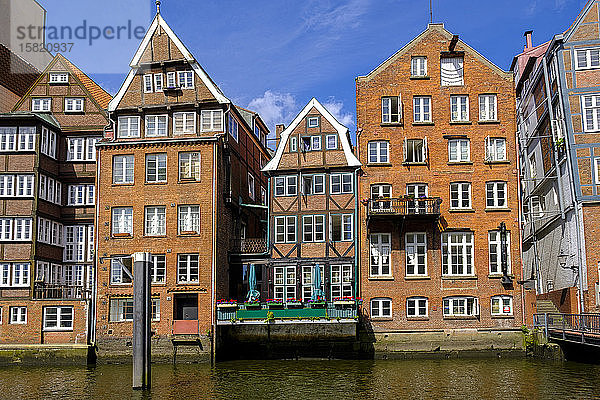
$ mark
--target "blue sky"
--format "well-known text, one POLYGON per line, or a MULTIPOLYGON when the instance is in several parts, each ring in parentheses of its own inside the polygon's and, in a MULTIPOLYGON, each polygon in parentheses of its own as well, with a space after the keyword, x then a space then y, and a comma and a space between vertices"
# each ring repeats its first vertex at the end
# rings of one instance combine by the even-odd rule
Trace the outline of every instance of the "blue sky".
MULTIPOLYGON (((271 128, 277 123, 288 123, 312 97, 319 98, 352 132, 355 128, 355 77, 369 72, 426 28, 429 21, 429 0, 423 0, 201 0, 163 0, 161 11, 164 18, 226 95, 237 104, 260 112, 271 128)), ((508 69, 513 56, 523 50, 525 30, 534 29, 534 44, 538 44, 567 29, 584 5, 586 0, 433 0, 434 22, 443 22, 447 28, 503 69, 508 69)), ((107 20, 126 17, 141 25, 148 26, 153 16, 155 0, 106 0, 102 2, 87 0, 38 0, 47 11, 47 23, 59 25, 69 21, 75 24, 84 17, 92 20, 101 13, 105 18, 97 24, 105 24, 107 20), (87 8, 103 4, 103 10, 87 8)), ((87 72, 112 95, 116 93, 128 71, 128 65, 138 45, 138 40, 124 40, 116 42, 78 47, 66 56, 87 72)))

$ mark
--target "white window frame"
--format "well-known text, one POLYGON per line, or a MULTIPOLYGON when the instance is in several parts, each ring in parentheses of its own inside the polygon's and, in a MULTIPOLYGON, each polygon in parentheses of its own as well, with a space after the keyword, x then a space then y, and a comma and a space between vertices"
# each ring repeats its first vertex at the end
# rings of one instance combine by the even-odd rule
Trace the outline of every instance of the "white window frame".
POLYGON ((275 243, 297 243, 297 221, 296 216, 278 216, 274 218, 274 225, 275 229, 274 232, 275 243))
POLYGON ((469 122, 469 95, 450 95, 450 106, 451 122, 469 122))
POLYGON ((472 186, 470 182, 451 182, 450 185, 450 209, 457 210, 465 209, 469 210, 472 209, 472 186), (467 205, 465 205, 465 201, 469 201, 467 205), (456 194, 455 199, 453 196, 454 192, 456 194), (465 198, 465 193, 469 197, 465 198), (455 201, 458 201, 457 205, 455 205, 455 201), (464 190, 466 186, 467 190, 464 190))
POLYGON ((114 155, 113 158, 113 184, 134 184, 134 169, 135 159, 134 155, 114 155), (121 175, 117 174, 117 169, 116 167, 119 163, 120 164, 121 175))
POLYGON ((14 233, 14 241, 32 241, 32 232, 33 218, 15 218, 14 222, 15 226, 14 233))
POLYGON ((30 283, 31 265, 28 263, 11 263, 12 273, 12 287, 29 287, 30 283))
POLYGON ((127 267, 116 259, 112 259, 110 265, 110 285, 132 285, 132 280, 128 274, 123 272, 124 268, 128 270, 130 274, 132 271, 127 268, 127 267))
POLYGON ((304 243, 325 242, 325 215, 303 215, 302 218, 302 231, 303 229, 302 238, 304 243))
POLYGON ((223 110, 217 109, 219 110, 201 110, 201 132, 208 132, 223 131, 223 110))
POLYGON ((372 141, 368 143, 368 164, 386 164, 390 163, 389 141, 372 141))
POLYGON ((280 300, 295 299, 297 295, 297 277, 296 266, 279 266, 274 268, 274 298, 280 300))
POLYGON ((415 123, 432 123, 432 117, 431 96, 413 96, 413 117, 415 123))
MULTIPOLYGON (((488 242, 489 264, 489 275, 502 275, 501 254, 501 238, 500 231, 496 230, 488 231, 488 242)), ((507 232, 507 274, 511 275, 511 241, 510 232, 507 232)))
POLYGON ((424 297, 416 296, 412 296, 407 298, 406 303, 406 318, 428 318, 428 298, 424 297), (409 312, 412 309, 414 309, 414 313, 409 312), (422 312, 423 308, 424 308, 424 313, 422 312), (424 302, 424 307, 423 306, 424 302))
POLYGON ((179 181, 193 181, 197 182, 201 180, 201 156, 200 152, 180 152, 178 156, 179 172, 179 181))
POLYGON ((353 184, 353 173, 336 173, 330 175, 330 194, 352 194, 354 185, 353 184))
POLYGON ((497 94, 481 94, 478 96, 479 102, 479 121, 498 121, 497 106, 497 94))
POLYGON ((18 151, 36 151, 35 145, 36 143, 37 131, 36 127, 19 127, 18 142, 18 151))
POLYGON ((331 299, 333 300, 337 298, 352 297, 353 295, 353 287, 352 283, 353 273, 353 266, 349 264, 345 264, 341 265, 330 265, 330 287, 331 299))
POLYGON ((600 48, 596 47, 594 48, 588 48, 582 49, 580 48, 574 49, 574 53, 575 69, 578 70, 595 69, 600 68, 600 48), (583 54, 583 58, 582 60, 581 54, 583 54))
POLYGON ((74 306, 43 306, 43 331, 72 331, 74 326, 74 322, 75 318, 74 313, 74 306), (48 319, 50 310, 54 310, 56 317, 56 326, 48 326, 48 319), (68 324, 67 326, 63 326, 64 322, 68 324))
POLYGON ((295 136, 290 138, 290 152, 296 152, 297 150, 297 137, 295 136))
POLYGON ((196 112, 177 112, 173 114, 173 134, 176 135, 192 134, 196 133, 196 121, 197 117, 196 112), (180 130, 177 129, 177 125, 179 118, 182 125, 180 130))
POLYGON ((199 282, 200 259, 199 254, 178 254, 177 261, 177 284, 198 284, 199 282), (192 265, 196 263, 195 267, 192 265))
POLYGON ((385 96, 381 98, 381 109, 382 115, 381 124, 397 124, 401 123, 402 119, 402 106, 401 95, 397 96, 385 96))
POLYGON ((472 232, 445 232, 441 234, 442 238, 442 244, 441 248, 442 258, 442 275, 449 277, 470 277, 475 276, 474 253, 474 236, 472 232), (457 238, 456 242, 452 242, 453 238, 457 238), (457 258, 453 259, 453 251, 457 258))
POLYGON ((490 182, 486 182, 486 208, 491 209, 504 209, 508 208, 508 187, 507 182, 503 181, 492 181, 490 182))
POLYGON ((331 213, 329 217, 329 237, 330 241, 339 242, 345 242, 352 241, 354 236, 353 228, 354 224, 353 218, 354 214, 349 214, 331 213), (339 239, 334 237, 334 228, 337 224, 339 222, 339 229, 340 235, 339 239))
POLYGON ((178 205, 178 235, 199 235, 201 227, 200 224, 200 205, 178 205))
POLYGON ((427 56, 412 56, 411 59, 411 77, 427 77, 427 56))
POLYGON ((49 83, 52 84, 61 84, 68 83, 69 79, 69 74, 67 73, 50 73, 49 76, 49 83))
POLYGON ((65 98, 65 113, 79 113, 84 112, 84 98, 78 97, 74 98, 65 98))
POLYGON ((513 303, 513 297, 506 295, 497 295, 491 297, 490 302, 490 312, 491 316, 514 316, 513 303), (494 313, 494 304, 496 301, 498 304, 498 311, 494 313), (505 309, 508 308, 508 311, 505 309))
POLYGON ((594 164, 595 180, 595 184, 600 184, 600 157, 596 157, 594 160, 594 164))
POLYGON ((391 243, 392 238, 390 233, 374 233, 369 235, 369 277, 392 277, 392 272, 391 254, 392 250, 391 243), (384 271, 387 267, 387 273, 384 271))
POLYGON ((164 137, 168 136, 168 115, 162 114, 155 115, 145 115, 145 137, 164 137))
POLYGON ((308 117, 307 120, 307 124, 308 128, 315 128, 319 127, 319 117, 314 117, 314 116, 312 117, 308 117))
POLYGON ((146 206, 144 212, 144 236, 166 236, 166 206, 146 206))
POLYGON ((470 162, 471 158, 470 149, 470 139, 449 139, 448 142, 448 159, 450 163, 470 162), (453 158, 453 146, 455 150, 453 158))
POLYGON ((9 309, 10 318, 9 319, 9 324, 18 325, 26 325, 27 323, 27 307, 25 306, 10 306, 9 309), (16 309, 17 313, 12 312, 16 309))
POLYGON ((151 271, 150 270, 151 284, 164 284, 166 281, 166 254, 152 254, 152 263, 150 267, 151 271))
POLYGON ((581 102, 583 125, 584 132, 600 132, 600 94, 587 94, 581 96, 581 102))
POLYGON ((428 272, 428 265, 427 234, 424 232, 407 232, 405 235, 405 256, 406 266, 405 270, 406 276, 427 276, 428 272), (421 256, 423 258, 423 262, 418 261, 421 256), (408 270, 412 268, 412 273, 408 270), (422 273, 420 270, 422 267, 422 273))
POLYGON ((190 70, 186 71, 177 71, 177 76, 178 84, 181 89, 194 89, 195 85, 194 84, 194 71, 190 70))
POLYGON ((283 176, 275 177, 275 197, 292 196, 296 196, 298 193, 297 187, 298 175, 290 175, 288 176, 283 176), (283 189, 283 193, 278 194, 277 189, 283 189))
POLYGON ((136 138, 140 137, 140 116, 119 116, 118 119, 118 124, 117 137, 122 138, 136 138))
POLYGON ((154 86, 155 92, 162 92, 164 88, 163 83, 163 74, 161 73, 155 73, 153 79, 154 77, 154 86))
POLYGON ((507 161, 507 140, 504 138, 499 138, 487 137, 485 141, 486 153, 485 162, 500 162, 507 161))
POLYGON ((40 97, 38 98, 32 98, 32 111, 35 112, 49 112, 51 111, 51 107, 52 99, 47 97, 40 97))
POLYGON ((475 317, 479 316, 479 302, 478 298, 471 296, 452 296, 443 298, 442 308, 443 316, 444 318, 449 317, 475 317), (461 308, 465 311, 460 313, 461 308))
POLYGON ((86 238, 85 239, 86 225, 76 225, 74 226, 68 226, 64 227, 65 237, 65 244, 63 256, 63 262, 85 262, 86 238))
POLYGON ((143 81, 144 93, 154 93, 153 80, 154 79, 153 74, 145 74, 143 77, 143 81))
POLYGON ((333 134, 329 135, 326 135, 326 149, 329 150, 336 150, 338 147, 337 138, 337 134, 333 134))
POLYGON ((16 151, 17 147, 17 140, 18 136, 17 133, 17 127, 0 127, 0 151, 16 151))
POLYGON ((177 76, 176 72, 172 71, 171 72, 167 72, 166 87, 166 89, 176 89, 178 88, 177 83, 177 76))
POLYGON ((124 322, 133 321, 133 298, 116 298, 110 299, 109 306, 109 322, 124 322), (127 318, 129 314, 131 317, 127 318))
POLYGON ((427 162, 427 139, 425 138, 421 139, 417 138, 405 138, 403 144, 404 142, 404 152, 403 162, 407 164, 422 164, 427 162), (418 150, 417 144, 420 143, 421 147, 420 152, 418 150))
POLYGON ((167 157, 167 153, 151 153, 145 155, 145 183, 167 183, 167 166, 168 162, 167 157))
POLYGON ((68 185, 68 193, 67 206, 78 206, 95 205, 95 185, 68 185))
POLYGON ((248 194, 250 198, 250 199, 255 200, 256 195, 255 184, 255 179, 253 175, 249 172, 248 172, 247 176, 248 190, 248 194))
POLYGON ((373 319, 391 319, 393 314, 392 307, 392 303, 393 303, 391 298, 385 298, 374 298, 370 300, 370 317, 373 319), (384 302, 388 303, 389 307, 384 307, 384 302))
POLYGON ((111 231, 112 235, 124 235, 133 236, 133 207, 113 207, 111 211, 112 228, 111 231))
POLYGON ((17 174, 15 180, 16 184, 15 197, 34 197, 34 180, 35 176, 28 174, 17 174))

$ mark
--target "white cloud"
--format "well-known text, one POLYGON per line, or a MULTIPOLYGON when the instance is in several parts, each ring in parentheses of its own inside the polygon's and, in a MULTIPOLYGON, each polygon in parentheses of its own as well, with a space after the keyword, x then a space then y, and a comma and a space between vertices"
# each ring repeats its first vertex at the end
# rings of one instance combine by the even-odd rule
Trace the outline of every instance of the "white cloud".
POLYGON ((567 1, 568 0, 555 0, 555 11, 561 11, 565 8, 567 1))
POLYGON ((320 29, 318 28, 337 31, 342 29, 355 28, 360 24, 360 18, 367 10, 370 0, 350 0, 347 4, 336 6, 331 6, 329 1, 318 0, 308 1, 307 12, 305 16, 305 25, 307 28, 320 29))
POLYGON ((350 128, 354 127, 354 114, 343 111, 344 104, 342 101, 338 101, 331 97, 327 102, 323 103, 323 106, 342 124, 347 127, 351 130, 350 128))
POLYGON ((275 92, 268 90, 266 90, 263 96, 252 99, 248 105, 248 108, 253 111, 258 112, 273 134, 275 131, 275 125, 281 123, 288 124, 296 114, 298 111, 296 100, 292 94, 275 92))

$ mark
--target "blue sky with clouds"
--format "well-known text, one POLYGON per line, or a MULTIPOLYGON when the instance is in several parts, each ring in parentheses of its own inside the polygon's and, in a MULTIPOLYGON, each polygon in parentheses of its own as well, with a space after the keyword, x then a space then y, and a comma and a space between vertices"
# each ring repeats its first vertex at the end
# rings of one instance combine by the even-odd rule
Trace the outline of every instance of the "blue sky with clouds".
MULTIPOLYGON (((201 0, 163 0, 161 11, 164 18, 226 95, 237 104, 259 111, 271 128, 277 123, 288 124, 307 102, 314 96, 327 106, 351 131, 355 129, 355 77, 369 72, 426 28, 429 21, 429 0, 201 0)), ((434 22, 443 22, 447 28, 503 69, 508 69, 513 56, 523 49, 525 30, 534 29, 534 44, 538 44, 567 29, 585 3, 585 0, 433 0, 434 22)), ((117 19, 130 16, 137 23, 148 25, 153 17, 154 0, 105 0, 101 2, 89 0, 38 0, 47 11, 47 24, 64 24, 66 20, 78 21, 88 13, 90 19, 99 14, 117 19), (105 5, 103 11, 86 11, 85 3, 105 5), (116 12, 113 6, 130 2, 130 7, 116 12)), ((138 40, 122 40, 94 47, 75 49, 68 57, 88 73, 110 93, 115 94, 128 71, 128 65, 138 45, 138 40)))

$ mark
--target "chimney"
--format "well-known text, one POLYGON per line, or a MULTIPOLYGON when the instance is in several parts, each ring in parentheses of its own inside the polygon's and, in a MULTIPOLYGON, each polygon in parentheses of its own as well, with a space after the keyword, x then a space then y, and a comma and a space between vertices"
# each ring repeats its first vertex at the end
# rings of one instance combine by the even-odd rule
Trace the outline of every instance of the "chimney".
POLYGON ((285 125, 283 124, 278 124, 275 126, 275 130, 276 138, 275 136, 276 142, 275 148, 277 148, 279 144, 281 138, 281 134, 285 129, 285 125))
POLYGON ((524 32, 524 35, 526 39, 526 43, 525 50, 528 50, 532 48, 533 47, 532 40, 532 35, 533 31, 531 30, 524 32))

